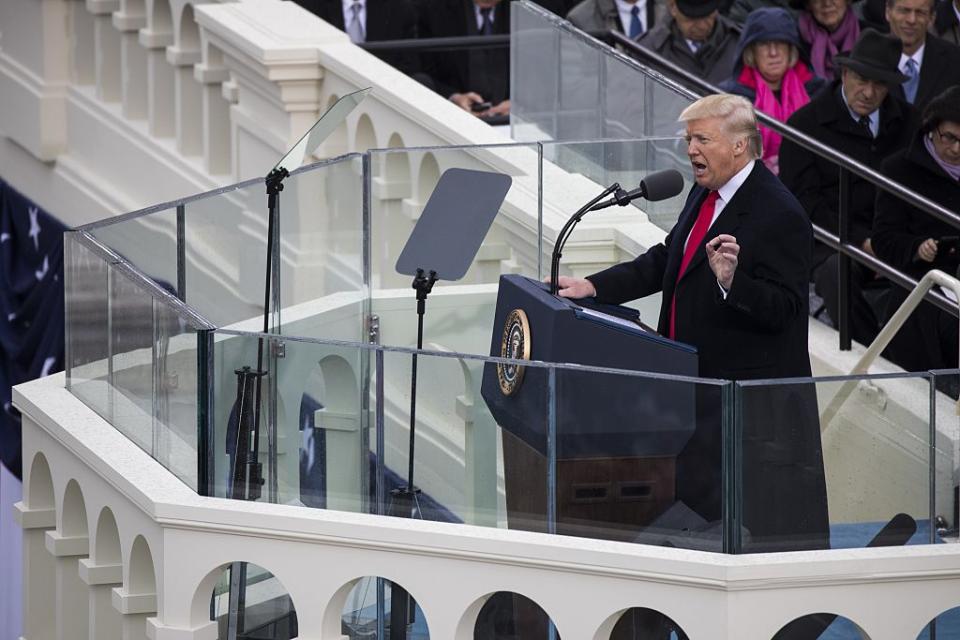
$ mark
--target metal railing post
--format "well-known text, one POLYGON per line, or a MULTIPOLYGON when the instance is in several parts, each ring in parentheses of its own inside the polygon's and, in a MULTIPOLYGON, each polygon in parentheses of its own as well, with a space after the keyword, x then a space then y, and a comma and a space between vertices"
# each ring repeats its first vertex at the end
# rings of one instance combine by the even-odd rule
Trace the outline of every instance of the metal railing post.
MULTIPOLYGON (((838 250, 838 318, 834 318, 839 332, 839 349, 847 351, 851 349, 851 288, 852 284, 851 261, 850 256, 838 250)), ((850 174, 842 165, 839 169, 839 185, 838 222, 839 240, 842 246, 849 244, 850 230, 850 208, 852 199, 850 174)))

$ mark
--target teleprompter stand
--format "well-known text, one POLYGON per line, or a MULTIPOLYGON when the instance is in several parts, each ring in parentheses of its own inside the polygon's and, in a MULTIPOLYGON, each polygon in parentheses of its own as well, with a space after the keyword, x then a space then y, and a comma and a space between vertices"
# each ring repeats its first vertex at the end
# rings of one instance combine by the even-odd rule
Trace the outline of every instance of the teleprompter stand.
MULTIPOLYGON (((418 352, 423 349, 423 331, 427 297, 438 280, 456 281, 465 275, 503 202, 512 182, 510 177, 503 174, 463 169, 449 169, 442 175, 397 261, 396 272, 413 276, 412 288, 416 291, 418 325, 417 334, 417 351, 411 356, 411 396, 407 485, 391 491, 391 503, 388 513, 392 516, 422 518, 418 490, 414 483, 418 352)), ((406 591, 394 583, 391 590, 391 640, 405 639, 407 627, 413 619, 412 603, 406 591)))
MULTIPOLYGON (((261 497, 264 478, 259 455, 262 380, 269 373, 264 366, 264 336, 258 337, 256 369, 245 366, 235 371, 237 378, 237 395, 228 425, 226 448, 231 460, 230 476, 227 497, 234 499, 256 501, 261 497)), ((270 332, 271 303, 275 290, 274 281, 279 274, 274 272, 278 259, 279 194, 284 188, 283 182, 291 170, 296 170, 343 121, 350 112, 370 92, 369 87, 345 96, 332 105, 265 177, 268 224, 266 243, 265 279, 262 334, 270 332)), ((231 568, 227 639, 235 640, 244 628, 246 576, 246 563, 234 562, 231 568)), ((269 460, 272 481, 269 486, 271 503, 276 500, 275 445, 275 429, 268 432, 269 460)))

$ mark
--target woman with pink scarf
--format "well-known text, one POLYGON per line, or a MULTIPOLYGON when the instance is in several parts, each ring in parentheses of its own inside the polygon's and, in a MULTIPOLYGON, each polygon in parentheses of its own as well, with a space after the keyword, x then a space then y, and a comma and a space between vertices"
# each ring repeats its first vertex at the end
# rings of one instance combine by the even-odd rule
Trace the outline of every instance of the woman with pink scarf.
MULTIPOLYGON (((788 10, 780 8, 760 8, 750 13, 744 25, 738 46, 737 62, 732 79, 721 84, 721 88, 728 92, 744 96, 753 103, 755 109, 784 123, 794 111, 809 102, 811 98, 826 82, 815 76, 799 58, 800 41, 795 20, 788 10)), ((763 161, 772 172, 778 173, 778 160, 781 136, 768 128, 760 126, 763 145, 763 161)))
POLYGON ((832 81, 835 76, 834 56, 851 50, 861 34, 861 25, 851 5, 850 0, 791 0, 791 6, 800 11, 798 20, 799 32, 802 43, 801 48, 805 58, 809 60, 813 74, 827 81, 832 81))

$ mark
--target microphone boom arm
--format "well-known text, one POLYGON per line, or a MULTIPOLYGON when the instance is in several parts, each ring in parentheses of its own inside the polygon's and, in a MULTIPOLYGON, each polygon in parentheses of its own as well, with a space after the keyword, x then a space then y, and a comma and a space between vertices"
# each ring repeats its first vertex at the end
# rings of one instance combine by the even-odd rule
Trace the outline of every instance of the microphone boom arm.
POLYGON ((576 212, 565 224, 558 235, 552 254, 551 262, 550 283, 550 291, 552 295, 556 295, 559 289, 558 280, 559 263, 562 249, 573 228, 582 218, 587 213, 591 211, 596 204, 609 195, 621 189, 619 183, 614 183, 576 212))

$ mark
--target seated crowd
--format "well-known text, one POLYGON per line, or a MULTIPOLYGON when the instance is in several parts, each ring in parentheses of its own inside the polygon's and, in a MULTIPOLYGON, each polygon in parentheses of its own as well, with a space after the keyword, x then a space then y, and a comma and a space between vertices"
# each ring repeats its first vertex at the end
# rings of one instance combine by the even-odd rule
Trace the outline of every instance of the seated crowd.
MULTIPOLYGON (((748 97, 756 108, 960 215, 960 0, 614 0, 537 0, 541 5, 589 33, 616 31, 724 91, 748 97)), ((347 33, 354 42, 508 34, 510 27, 509 0, 293 0, 347 33)), ((911 206, 853 173, 849 185, 849 240, 864 252, 917 279, 934 267, 955 276, 960 266, 957 238, 960 230, 911 206)), ((509 53, 505 47, 479 47, 416 53, 401 50, 375 53, 476 116, 493 121, 509 115, 509 53)), ((816 225, 839 236, 839 173, 836 164, 762 126, 763 161, 793 192, 816 225)), ((957 320, 930 303, 922 303, 884 354, 908 370, 958 367, 957 320)), ((868 345, 908 292, 890 284, 871 269, 854 262, 850 314, 853 339, 868 345)), ((839 273, 837 252, 819 243, 815 248, 811 281, 829 319, 839 317, 839 273)))

